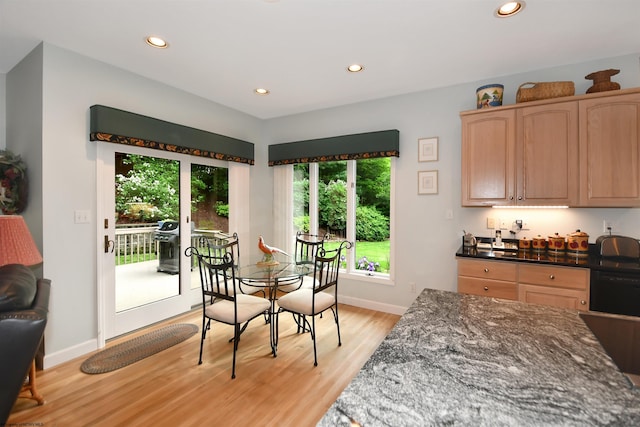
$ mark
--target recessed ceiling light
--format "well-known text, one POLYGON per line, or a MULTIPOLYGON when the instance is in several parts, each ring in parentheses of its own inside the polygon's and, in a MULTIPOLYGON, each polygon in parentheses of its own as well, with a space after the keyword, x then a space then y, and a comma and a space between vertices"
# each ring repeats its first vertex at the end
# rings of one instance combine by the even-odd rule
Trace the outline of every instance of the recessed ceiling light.
POLYGON ((353 64, 349 66, 348 65, 347 70, 350 72, 355 73, 363 71, 364 67, 361 65, 357 64, 353 64))
POLYGON ((514 15, 518 13, 525 8, 525 1, 511 1, 506 3, 501 6, 494 12, 497 17, 509 17, 514 15))
POLYGON ((267 95, 271 92, 267 89, 263 88, 257 88, 253 91, 257 94, 260 95, 267 95))
POLYGON ((163 39, 159 37, 155 36, 148 36, 146 39, 147 44, 148 44, 153 47, 160 48, 166 48, 168 47, 168 43, 163 39))

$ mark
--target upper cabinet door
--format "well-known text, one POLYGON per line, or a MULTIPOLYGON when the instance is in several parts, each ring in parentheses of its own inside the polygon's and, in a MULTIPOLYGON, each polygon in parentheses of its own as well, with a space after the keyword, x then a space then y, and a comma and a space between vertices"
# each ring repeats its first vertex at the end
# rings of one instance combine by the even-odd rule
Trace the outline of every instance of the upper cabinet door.
POLYGON ((580 125, 580 204, 584 206, 603 207, 629 207, 640 206, 640 93, 631 94, 583 100, 579 101, 580 125))
POLYGON ((517 118, 516 203, 520 205, 561 205, 574 206, 578 205, 579 166, 578 145, 578 102, 567 102, 521 108, 517 110, 517 118))
POLYGON ((516 116, 514 110, 500 110, 496 111, 461 116, 462 124, 462 206, 479 206, 508 205, 513 204, 515 197, 515 122, 516 116))

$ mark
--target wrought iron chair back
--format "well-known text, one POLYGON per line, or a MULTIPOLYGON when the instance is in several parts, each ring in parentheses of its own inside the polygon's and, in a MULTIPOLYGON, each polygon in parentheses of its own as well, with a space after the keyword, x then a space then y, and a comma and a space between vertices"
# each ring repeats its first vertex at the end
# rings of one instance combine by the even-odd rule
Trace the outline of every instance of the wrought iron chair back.
POLYGON ((316 332, 315 319, 317 315, 321 315, 325 310, 331 310, 336 324, 338 337, 338 346, 341 346, 341 341, 338 308, 338 282, 342 251, 352 248, 351 242, 343 241, 336 249, 327 250, 320 246, 314 260, 314 285, 310 288, 301 288, 282 297, 278 301, 281 312, 289 312, 294 315, 294 319, 298 324, 298 332, 310 331, 314 350, 314 365, 317 366, 316 332))
POLYGON ((218 248, 214 248, 212 252, 220 256, 199 253, 197 248, 191 247, 187 255, 197 257, 202 289, 202 326, 199 359, 198 364, 202 364, 203 349, 207 331, 211 329, 211 320, 234 326, 234 336, 231 340, 234 344, 231 379, 235 378, 236 354, 240 337, 245 330, 251 320, 261 315, 266 315, 271 306, 268 300, 258 297, 237 292, 233 252, 229 251, 224 253, 218 248))

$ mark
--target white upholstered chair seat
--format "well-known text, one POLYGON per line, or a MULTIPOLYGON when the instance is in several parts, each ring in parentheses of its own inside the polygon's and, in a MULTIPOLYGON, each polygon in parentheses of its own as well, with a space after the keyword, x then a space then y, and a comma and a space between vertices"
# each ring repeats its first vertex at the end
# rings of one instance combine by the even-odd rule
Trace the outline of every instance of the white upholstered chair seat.
POLYGON ((319 313, 334 305, 335 303, 335 298, 332 294, 321 292, 316 293, 315 298, 315 310, 313 310, 313 292, 312 288, 304 288, 292 292, 279 298, 278 303, 280 308, 305 315, 311 316, 315 313, 319 313))
POLYGON ((250 295, 240 294, 236 294, 237 312, 237 323, 234 318, 234 304, 232 301, 222 300, 207 306, 205 310, 205 314, 208 318, 228 324, 243 323, 251 319, 270 308, 270 303, 267 299, 250 295))

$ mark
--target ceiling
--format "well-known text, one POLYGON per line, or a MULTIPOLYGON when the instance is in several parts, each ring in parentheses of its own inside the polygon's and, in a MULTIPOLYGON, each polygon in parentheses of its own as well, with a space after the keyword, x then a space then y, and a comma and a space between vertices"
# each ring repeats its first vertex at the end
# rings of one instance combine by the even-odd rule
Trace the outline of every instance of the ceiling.
POLYGON ((478 81, 533 70, 640 52, 640 0, 528 0, 522 13, 507 19, 493 17, 500 0, 54 0, 0 0, 0 74, 6 74, 41 41, 81 54, 183 90, 262 119, 266 119, 467 82, 478 81), (161 36, 169 42, 169 49, 154 49, 144 43, 147 35, 161 36), (366 69, 360 73, 347 73, 346 66, 360 62, 366 69), (257 87, 267 87, 272 93, 263 97, 252 92, 257 87))

